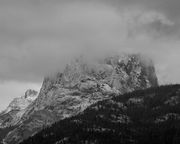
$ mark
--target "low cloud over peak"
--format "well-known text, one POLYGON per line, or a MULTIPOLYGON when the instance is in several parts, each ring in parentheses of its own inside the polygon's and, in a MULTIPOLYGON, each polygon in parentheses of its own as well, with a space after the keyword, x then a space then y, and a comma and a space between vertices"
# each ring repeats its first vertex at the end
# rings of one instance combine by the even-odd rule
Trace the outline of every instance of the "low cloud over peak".
MULTIPOLYGON (((43 77, 49 73, 63 70, 65 65, 72 59, 80 55, 85 55, 88 57, 100 57, 112 53, 128 52, 135 53, 143 53, 148 55, 154 59, 160 79, 163 83, 165 78, 167 83, 170 82, 180 82, 180 80, 175 72, 171 76, 173 64, 180 65, 177 54, 179 51, 179 29, 178 17, 169 18, 171 14, 165 7, 156 7, 155 2, 143 2, 140 0, 135 0, 136 2, 122 0, 118 1, 83 1, 53 1, 51 2, 47 0, 43 1, 36 1, 32 0, 23 2, 19 0, 15 3, 10 0, 6 1, 1 0, 0 3, 0 21, 3 21, 0 25, 0 68, 0 79, 6 81, 15 80, 13 81, 38 82, 42 81, 43 77), (151 4, 148 8, 147 4, 151 4)), ((161 3, 161 1, 157 0, 157 4, 161 3)))

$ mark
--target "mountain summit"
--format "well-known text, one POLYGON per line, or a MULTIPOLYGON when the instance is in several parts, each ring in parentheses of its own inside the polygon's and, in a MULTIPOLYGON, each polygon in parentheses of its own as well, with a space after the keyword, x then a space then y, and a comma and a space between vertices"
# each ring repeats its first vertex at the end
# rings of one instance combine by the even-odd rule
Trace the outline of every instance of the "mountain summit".
POLYGON ((42 87, 39 94, 37 99, 27 108, 21 119, 22 121, 15 129, 8 134, 4 140, 4 142, 9 144, 11 143, 15 144, 23 140, 36 133, 44 127, 52 124, 60 120, 77 115, 96 102, 118 96, 120 94, 122 94, 136 90, 148 88, 157 86, 158 83, 153 63, 150 59, 146 58, 139 54, 124 54, 117 56, 107 57, 103 59, 96 61, 91 62, 86 60, 82 58, 77 59, 68 64, 62 73, 57 73, 52 76, 46 77, 43 82, 42 87))
POLYGON ((1 113, 0 114, 0 128, 12 126, 17 124, 20 120, 25 111, 26 108, 37 98, 38 94, 38 92, 34 90, 33 90, 30 89, 25 92, 24 96, 22 96, 18 98, 14 98, 13 100, 5 110, 1 113))

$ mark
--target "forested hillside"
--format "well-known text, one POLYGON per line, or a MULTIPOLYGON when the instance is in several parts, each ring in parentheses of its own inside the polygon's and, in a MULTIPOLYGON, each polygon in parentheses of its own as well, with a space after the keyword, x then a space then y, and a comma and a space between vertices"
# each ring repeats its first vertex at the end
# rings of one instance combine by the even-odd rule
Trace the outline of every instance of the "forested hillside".
POLYGON ((39 133, 21 143, 22 144, 111 144, 168 144, 180 144, 180 85, 169 85, 167 86, 162 86, 155 88, 151 88, 144 90, 140 90, 129 93, 124 95, 120 95, 111 99, 101 101, 93 105, 86 110, 82 113, 78 115, 71 118, 66 119, 54 124, 50 127, 43 130, 39 133))

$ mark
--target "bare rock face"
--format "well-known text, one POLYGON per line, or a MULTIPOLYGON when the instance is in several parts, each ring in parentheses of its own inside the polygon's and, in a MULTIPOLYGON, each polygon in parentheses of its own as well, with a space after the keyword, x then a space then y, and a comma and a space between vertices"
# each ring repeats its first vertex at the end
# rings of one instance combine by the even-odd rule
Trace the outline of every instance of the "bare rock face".
POLYGON ((1 113, 0 114, 0 128, 3 128, 13 126, 17 124, 21 119, 22 116, 26 110, 25 109, 37 98, 38 94, 39 93, 34 90, 27 90, 24 96, 18 98, 14 98, 13 100, 6 109, 6 110, 1 113))
POLYGON ((31 104, 30 104, 21 118, 22 122, 19 126, 8 134, 3 142, 8 144, 12 143, 15 144, 25 139, 34 134, 40 130, 44 127, 63 119, 69 117, 76 115, 84 111, 86 108, 95 103, 102 100, 107 99, 129 92, 140 89, 144 89, 149 87, 153 87, 158 85, 157 78, 155 73, 155 69, 151 60, 145 58, 140 55, 132 55, 124 54, 120 56, 109 57, 97 62, 88 62, 83 59, 78 59, 67 65, 65 69, 62 73, 58 73, 53 76, 47 77, 45 78, 40 91, 38 98, 31 104))

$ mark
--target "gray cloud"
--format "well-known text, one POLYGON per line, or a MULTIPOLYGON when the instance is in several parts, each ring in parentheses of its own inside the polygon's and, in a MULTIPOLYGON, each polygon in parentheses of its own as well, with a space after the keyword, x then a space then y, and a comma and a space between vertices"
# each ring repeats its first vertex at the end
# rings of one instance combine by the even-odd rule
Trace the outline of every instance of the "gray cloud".
POLYGON ((180 17, 179 15, 180 11, 179 7, 180 3, 180 1, 178 0, 110 0, 112 1, 108 0, 99 0, 99 1, 107 3, 117 7, 121 7, 125 5, 126 6, 130 6, 143 7, 147 9, 152 9, 156 10, 161 11, 172 18, 175 18, 180 17))
POLYGON ((93 1, 60 1, 51 1, 19 0, 15 1, 9 0, 4 1, 0 0, 0 57, 0 79, 3 80, 30 81, 37 82, 42 81, 43 76, 58 70, 62 71, 66 63, 68 63, 72 58, 83 54, 89 57, 98 57, 123 51, 128 52, 140 52, 150 55, 155 61, 160 79, 166 78, 166 82, 180 82, 178 78, 178 74, 172 64, 180 65, 178 61, 179 43, 179 33, 178 29, 179 27, 178 18, 170 9, 179 1, 172 0, 172 4, 167 7, 169 1, 159 0, 144 1, 140 0, 125 0, 93 1), (173 72, 173 75, 169 74, 173 72))

